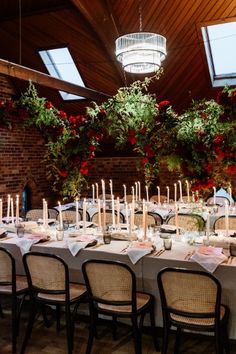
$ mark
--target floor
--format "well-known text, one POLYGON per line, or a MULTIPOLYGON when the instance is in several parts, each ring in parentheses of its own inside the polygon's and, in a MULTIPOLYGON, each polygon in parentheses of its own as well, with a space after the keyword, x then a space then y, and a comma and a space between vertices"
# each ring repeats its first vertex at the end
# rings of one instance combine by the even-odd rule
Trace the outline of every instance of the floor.
MULTIPOLYGON (((49 317, 53 325, 49 328, 45 328, 41 315, 36 321, 32 335, 25 354, 67 354, 66 343, 66 334, 62 319, 62 327, 59 333, 56 330, 54 321, 51 313, 49 317)), ((118 330, 118 339, 113 341, 109 324, 103 322, 99 328, 99 340, 95 340, 94 343, 92 354, 134 354, 134 348, 129 326, 122 324, 118 330)), ((199 335, 185 334, 182 339, 180 354, 215 354, 213 338, 199 335)), ((88 334, 88 318, 83 316, 76 324, 75 330, 74 349, 74 354, 85 354, 88 334)), ((11 338, 10 313, 4 309, 4 318, 0 318, 0 354, 11 353, 11 338)), ((151 337, 148 333, 144 333, 143 337, 143 354, 156 354, 151 337)), ((24 333, 27 320, 27 314, 23 311, 18 342, 18 354, 24 333)), ((170 339, 168 354, 173 354, 174 334, 171 334, 170 339)), ((231 342, 231 354, 236 354, 236 341, 231 342)), ((161 345, 161 334, 159 330, 159 341, 161 345)))

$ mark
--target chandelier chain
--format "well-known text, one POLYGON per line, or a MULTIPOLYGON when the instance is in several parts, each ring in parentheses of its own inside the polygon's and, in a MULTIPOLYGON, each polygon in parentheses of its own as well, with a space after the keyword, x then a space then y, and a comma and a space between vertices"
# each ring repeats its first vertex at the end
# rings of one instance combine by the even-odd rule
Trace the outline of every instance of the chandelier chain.
POLYGON ((139 31, 142 32, 142 11, 141 0, 139 0, 139 31))

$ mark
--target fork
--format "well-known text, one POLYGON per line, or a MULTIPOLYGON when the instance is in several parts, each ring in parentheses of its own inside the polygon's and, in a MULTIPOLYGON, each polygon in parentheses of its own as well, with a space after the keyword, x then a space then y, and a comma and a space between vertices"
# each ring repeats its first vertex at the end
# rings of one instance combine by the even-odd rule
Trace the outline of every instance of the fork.
POLYGON ((186 260, 190 260, 191 256, 195 253, 195 250, 191 250, 193 251, 189 251, 185 257, 184 259, 186 260))
POLYGON ((164 252, 165 252, 165 249, 163 248, 159 250, 154 252, 153 255, 154 256, 158 257, 159 256, 164 252))

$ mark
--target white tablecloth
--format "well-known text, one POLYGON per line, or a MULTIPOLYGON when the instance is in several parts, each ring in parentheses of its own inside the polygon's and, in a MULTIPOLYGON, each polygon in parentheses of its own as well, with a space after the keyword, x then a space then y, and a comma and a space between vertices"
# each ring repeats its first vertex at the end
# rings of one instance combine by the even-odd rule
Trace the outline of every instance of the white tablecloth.
MULTIPOLYGON (((101 245, 96 248, 89 248, 83 249, 75 256, 73 257, 66 244, 67 240, 65 239, 62 241, 52 241, 36 244, 32 246, 31 250, 56 254, 63 258, 67 263, 69 267, 71 280, 80 282, 84 282, 81 271, 81 266, 84 261, 88 259, 107 259, 115 260, 127 263, 135 272, 137 279, 137 289, 152 293, 156 299, 156 324, 162 327, 162 320, 160 299, 159 292, 157 285, 157 274, 162 268, 171 266, 176 267, 182 267, 192 269, 199 269, 203 270, 200 265, 190 260, 185 259, 188 252, 195 247, 182 242, 173 241, 172 251, 166 251, 159 256, 147 255, 140 260, 136 264, 132 264, 127 254, 121 252, 127 245, 127 241, 111 241, 111 244, 105 245, 101 245)), ((222 264, 215 270, 214 274, 222 284, 222 302, 229 306, 231 313, 229 327, 229 332, 230 338, 236 339, 236 273, 236 258, 229 264, 222 264)), ((9 233, 10 238, 4 240, 0 240, 0 246, 7 248, 11 251, 16 260, 17 271, 18 275, 23 273, 22 256, 19 248, 16 244, 17 238, 14 234, 9 233)), ((163 241, 160 238, 159 245, 163 241)))

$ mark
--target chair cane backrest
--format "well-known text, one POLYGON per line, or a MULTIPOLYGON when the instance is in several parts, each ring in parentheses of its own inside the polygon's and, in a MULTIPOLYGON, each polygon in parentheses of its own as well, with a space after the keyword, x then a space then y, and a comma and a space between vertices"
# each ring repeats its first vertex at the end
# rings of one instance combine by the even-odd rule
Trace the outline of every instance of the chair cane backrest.
POLYGON ((90 260, 83 263, 82 268, 85 280, 89 295, 99 303, 136 306, 136 300, 134 294, 136 290, 135 281, 135 276, 128 266, 117 262, 97 260, 90 260))
MULTIPOLYGON (((106 225, 112 224, 112 211, 110 210, 106 210, 105 214, 106 218, 106 225)), ((99 213, 97 212, 92 215, 91 220, 94 223, 99 224, 99 213)), ((122 213, 120 213, 119 223, 124 223, 124 217, 122 213)), ((103 212, 101 208, 101 222, 103 219, 103 212)), ((115 212, 115 222, 117 222, 117 212, 115 212)))
MULTIPOLYGON (((183 228, 184 230, 191 231, 203 231, 205 226, 205 222, 203 218, 199 215, 187 214, 183 214, 179 213, 178 216, 178 221, 179 227, 183 228)), ((166 223, 170 225, 175 225, 176 223, 176 219, 175 215, 171 215, 168 219, 166 223)))
POLYGON ((57 219, 57 217, 59 213, 56 209, 51 208, 49 209, 48 210, 48 217, 51 219, 57 219))
MULTIPOLYGON (((67 221, 71 223, 76 223, 76 210, 66 210, 62 211, 62 217, 63 221, 67 221)), ((80 211, 78 211, 78 221, 82 220, 82 217, 80 211)), ((57 217, 58 221, 59 219, 59 214, 57 217)))
POLYGON ((26 272, 27 277, 29 282, 29 286, 40 290, 40 292, 51 292, 65 293, 66 289, 66 285, 68 281, 68 270, 67 266, 62 259, 54 255, 44 254, 36 252, 32 252, 24 255, 23 260, 26 272))
MULTIPOLYGON (((215 230, 225 230, 226 228, 226 220, 225 216, 220 216, 215 222, 213 228, 215 230)), ((230 215, 228 217, 228 226, 230 230, 236 230, 236 216, 230 215)))
POLYGON ((11 254, 5 249, 0 247, 0 285, 9 285, 13 284, 15 275, 15 262, 11 254))
MULTIPOLYGON (((105 200, 111 200, 111 194, 105 194, 105 200)), ((103 200, 103 194, 100 194, 98 197, 98 199, 103 200)))
POLYGON ((27 211, 26 215, 26 219, 30 221, 38 221, 39 219, 43 219, 43 209, 32 209, 28 211, 27 211))
POLYGON ((132 194, 127 194, 126 197, 126 202, 129 203, 127 204, 132 203, 133 199, 134 198, 132 194))
POLYGON ((220 312, 221 286, 217 279, 212 276, 211 274, 203 272, 184 269, 170 268, 165 268, 158 275, 158 283, 160 291, 163 309, 172 314, 176 321, 178 321, 178 315, 182 317, 197 317, 208 318, 214 324, 214 319, 219 318, 220 312))
MULTIPOLYGON (((147 215, 147 224, 148 226, 153 225, 161 225, 163 221, 161 216, 159 214, 155 213, 148 212, 147 215)), ((143 213, 140 211, 139 211, 134 214, 134 224, 137 226, 142 226, 143 224, 143 213)))
MULTIPOLYGON (((159 197, 158 199, 158 195, 152 195, 150 198, 150 202, 158 203, 159 197)), ((160 203, 163 203, 167 201, 167 196, 163 195, 160 195, 160 203)))

